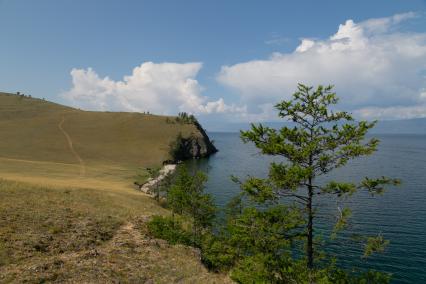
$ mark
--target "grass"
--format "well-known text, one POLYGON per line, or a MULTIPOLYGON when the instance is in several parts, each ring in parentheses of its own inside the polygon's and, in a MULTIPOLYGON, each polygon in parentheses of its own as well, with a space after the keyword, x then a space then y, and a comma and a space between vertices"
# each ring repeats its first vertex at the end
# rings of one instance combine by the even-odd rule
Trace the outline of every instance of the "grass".
POLYGON ((0 93, 0 283, 43 283, 47 282, 98 283, 229 283, 228 277, 208 272, 201 264, 196 250, 183 246, 173 246, 159 240, 152 239, 148 236, 145 222, 153 215, 168 215, 168 211, 162 208, 151 198, 135 190, 132 185, 136 176, 147 177, 144 167, 155 167, 168 158, 168 145, 180 132, 185 136, 198 131, 191 125, 166 123, 167 117, 133 113, 87 112, 59 105, 42 100, 0 93))
POLYGON ((41 187, 30 184, 0 180, 0 283, 19 282, 39 283, 45 282, 110 283, 143 283, 147 281, 154 283, 167 283, 179 281, 186 283, 223 283, 229 280, 224 276, 210 273, 201 265, 196 250, 183 246, 172 246, 158 240, 150 239, 146 233, 145 222, 153 214, 170 214, 160 207, 150 198, 136 192, 120 192, 107 190, 41 187))
POLYGON ((5 166, 0 166, 0 175, 5 178, 10 177, 14 179, 25 176, 25 181, 32 177, 39 182, 52 185, 58 181, 73 180, 80 175, 80 157, 86 169, 81 185, 92 187, 97 181, 118 182, 125 186, 129 184, 139 168, 158 166, 163 161, 168 159, 169 144, 180 132, 185 136, 198 132, 194 125, 184 124, 171 124, 166 121, 168 117, 135 113, 109 112, 95 112, 83 111, 63 106, 42 100, 18 96, 11 94, 0 93, 0 159, 5 166), (71 149, 66 136, 71 139, 73 149, 71 149))

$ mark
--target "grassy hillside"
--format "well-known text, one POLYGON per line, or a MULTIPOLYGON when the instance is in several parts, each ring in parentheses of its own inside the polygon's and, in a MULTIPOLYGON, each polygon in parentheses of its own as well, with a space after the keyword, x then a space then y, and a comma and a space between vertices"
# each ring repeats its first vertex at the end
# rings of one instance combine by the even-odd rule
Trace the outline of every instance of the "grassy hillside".
POLYGON ((230 281, 224 276, 208 272, 200 262, 195 250, 189 247, 169 245, 163 241, 151 239, 146 233, 145 223, 151 214, 169 214, 150 198, 136 191, 120 192, 108 190, 40 187, 29 184, 0 180, 0 283, 43 283, 47 282, 68 283, 223 283, 230 281))
POLYGON ((185 124, 170 124, 165 121, 167 117, 134 113, 104 112, 95 112, 83 111, 40 100, 8 94, 0 93, 0 177, 40 183, 64 185, 77 183, 86 187, 105 187, 107 183, 113 187, 117 185, 130 185, 132 178, 140 168, 157 165, 168 158, 168 150, 170 142, 181 132, 185 136, 197 131, 193 125, 185 124))
POLYGON ((144 167, 158 165, 168 157, 168 145, 180 132, 185 136, 198 131, 192 124, 170 124, 166 122, 166 117, 133 113, 91 112, 74 109, 41 100, 0 93, 0 283, 43 283, 48 282, 71 283, 225 283, 229 281, 227 277, 209 272, 203 267, 195 250, 184 246, 171 246, 163 241, 151 239, 147 233, 145 223, 152 214, 170 214, 152 199, 131 187, 135 175, 142 172, 144 167))

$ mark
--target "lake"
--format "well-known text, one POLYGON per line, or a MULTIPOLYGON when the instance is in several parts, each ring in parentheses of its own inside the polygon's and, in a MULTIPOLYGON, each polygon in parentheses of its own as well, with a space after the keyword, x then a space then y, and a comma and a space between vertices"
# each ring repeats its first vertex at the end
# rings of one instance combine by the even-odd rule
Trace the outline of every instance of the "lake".
MULTIPOLYGON (((426 135, 374 135, 381 140, 378 151, 371 156, 352 161, 345 167, 337 170, 322 180, 333 179, 343 181, 357 181, 366 176, 373 177, 387 176, 402 179, 402 185, 396 188, 391 188, 382 196, 372 196, 364 192, 359 192, 346 202, 351 208, 353 213, 350 227, 334 242, 326 242, 326 251, 337 256, 339 260, 338 264, 344 267, 371 268, 376 270, 389 272, 393 274, 392 283, 426 283, 426 135), (362 251, 361 244, 350 242, 350 236, 354 233, 372 235, 380 233, 391 242, 384 253, 375 255, 367 260, 361 259, 362 251)), ((206 185, 206 190, 213 195, 217 204, 222 207, 234 196, 239 192, 239 187, 230 180, 230 174, 243 178, 248 175, 264 177, 268 174, 268 166, 271 161, 280 159, 260 155, 257 149, 251 144, 242 144, 238 133, 209 133, 210 137, 220 151, 208 159, 191 161, 191 165, 196 167, 208 173, 209 179, 206 185)), ((316 204, 320 204, 317 221, 318 227, 317 234, 329 235, 331 229, 340 205, 333 199, 322 199, 316 204)))

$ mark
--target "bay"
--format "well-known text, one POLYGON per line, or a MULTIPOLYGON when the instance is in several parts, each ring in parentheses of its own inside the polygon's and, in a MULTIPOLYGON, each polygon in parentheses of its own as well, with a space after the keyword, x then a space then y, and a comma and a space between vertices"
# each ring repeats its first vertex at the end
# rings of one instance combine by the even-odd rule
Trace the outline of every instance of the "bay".
MULTIPOLYGON (((325 182, 331 179, 343 181, 357 181, 366 176, 373 177, 387 176, 402 179, 402 186, 391 188, 382 196, 372 196, 364 192, 357 193, 349 200, 345 204, 351 207, 353 213, 350 227, 336 241, 325 241, 325 250, 339 259, 338 265, 348 268, 372 269, 393 273, 392 283, 426 283, 426 135, 374 135, 381 140, 378 151, 371 156, 352 161, 346 166, 335 171, 319 182, 325 182), (354 233, 369 235, 380 234, 391 242, 384 253, 375 255, 367 260, 362 258, 362 244, 352 242, 350 236, 354 233)), ((249 175, 264 177, 268 174, 268 166, 271 161, 279 161, 279 158, 260 155, 258 150, 251 144, 242 144, 238 133, 223 133, 215 132, 208 135, 214 140, 219 152, 207 159, 189 161, 190 166, 207 172, 209 179, 206 185, 206 191, 213 195, 218 206, 222 207, 234 196, 239 192, 238 186, 230 180, 230 176, 235 175, 243 179, 249 175)), ((318 203, 317 234, 322 234, 326 240, 329 234, 339 207, 344 205, 332 199, 319 199, 318 203)))

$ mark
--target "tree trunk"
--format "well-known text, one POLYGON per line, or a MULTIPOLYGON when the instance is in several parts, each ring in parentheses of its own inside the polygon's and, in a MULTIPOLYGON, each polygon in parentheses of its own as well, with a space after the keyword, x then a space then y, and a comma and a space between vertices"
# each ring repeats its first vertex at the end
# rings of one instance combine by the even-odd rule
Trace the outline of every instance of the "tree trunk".
MULTIPOLYGON (((308 182, 308 201, 307 205, 308 217, 308 234, 307 239, 308 237, 307 244, 307 253, 308 261, 307 266, 310 271, 314 268, 314 259, 313 236, 313 213, 312 209, 313 195, 313 187, 312 182, 313 178, 312 173, 309 177, 308 182)), ((312 152, 309 156, 309 168, 311 168, 312 170, 313 162, 313 155, 312 152)), ((313 130, 311 127, 310 132, 310 141, 313 141, 313 130)))
POLYGON ((307 231, 308 229, 307 236, 307 246, 306 250, 308 261, 307 266, 309 269, 313 269, 314 265, 314 258, 313 253, 314 255, 313 242, 313 221, 312 202, 313 194, 312 179, 310 178, 309 177, 308 196, 307 210, 308 212, 308 220, 307 231))

